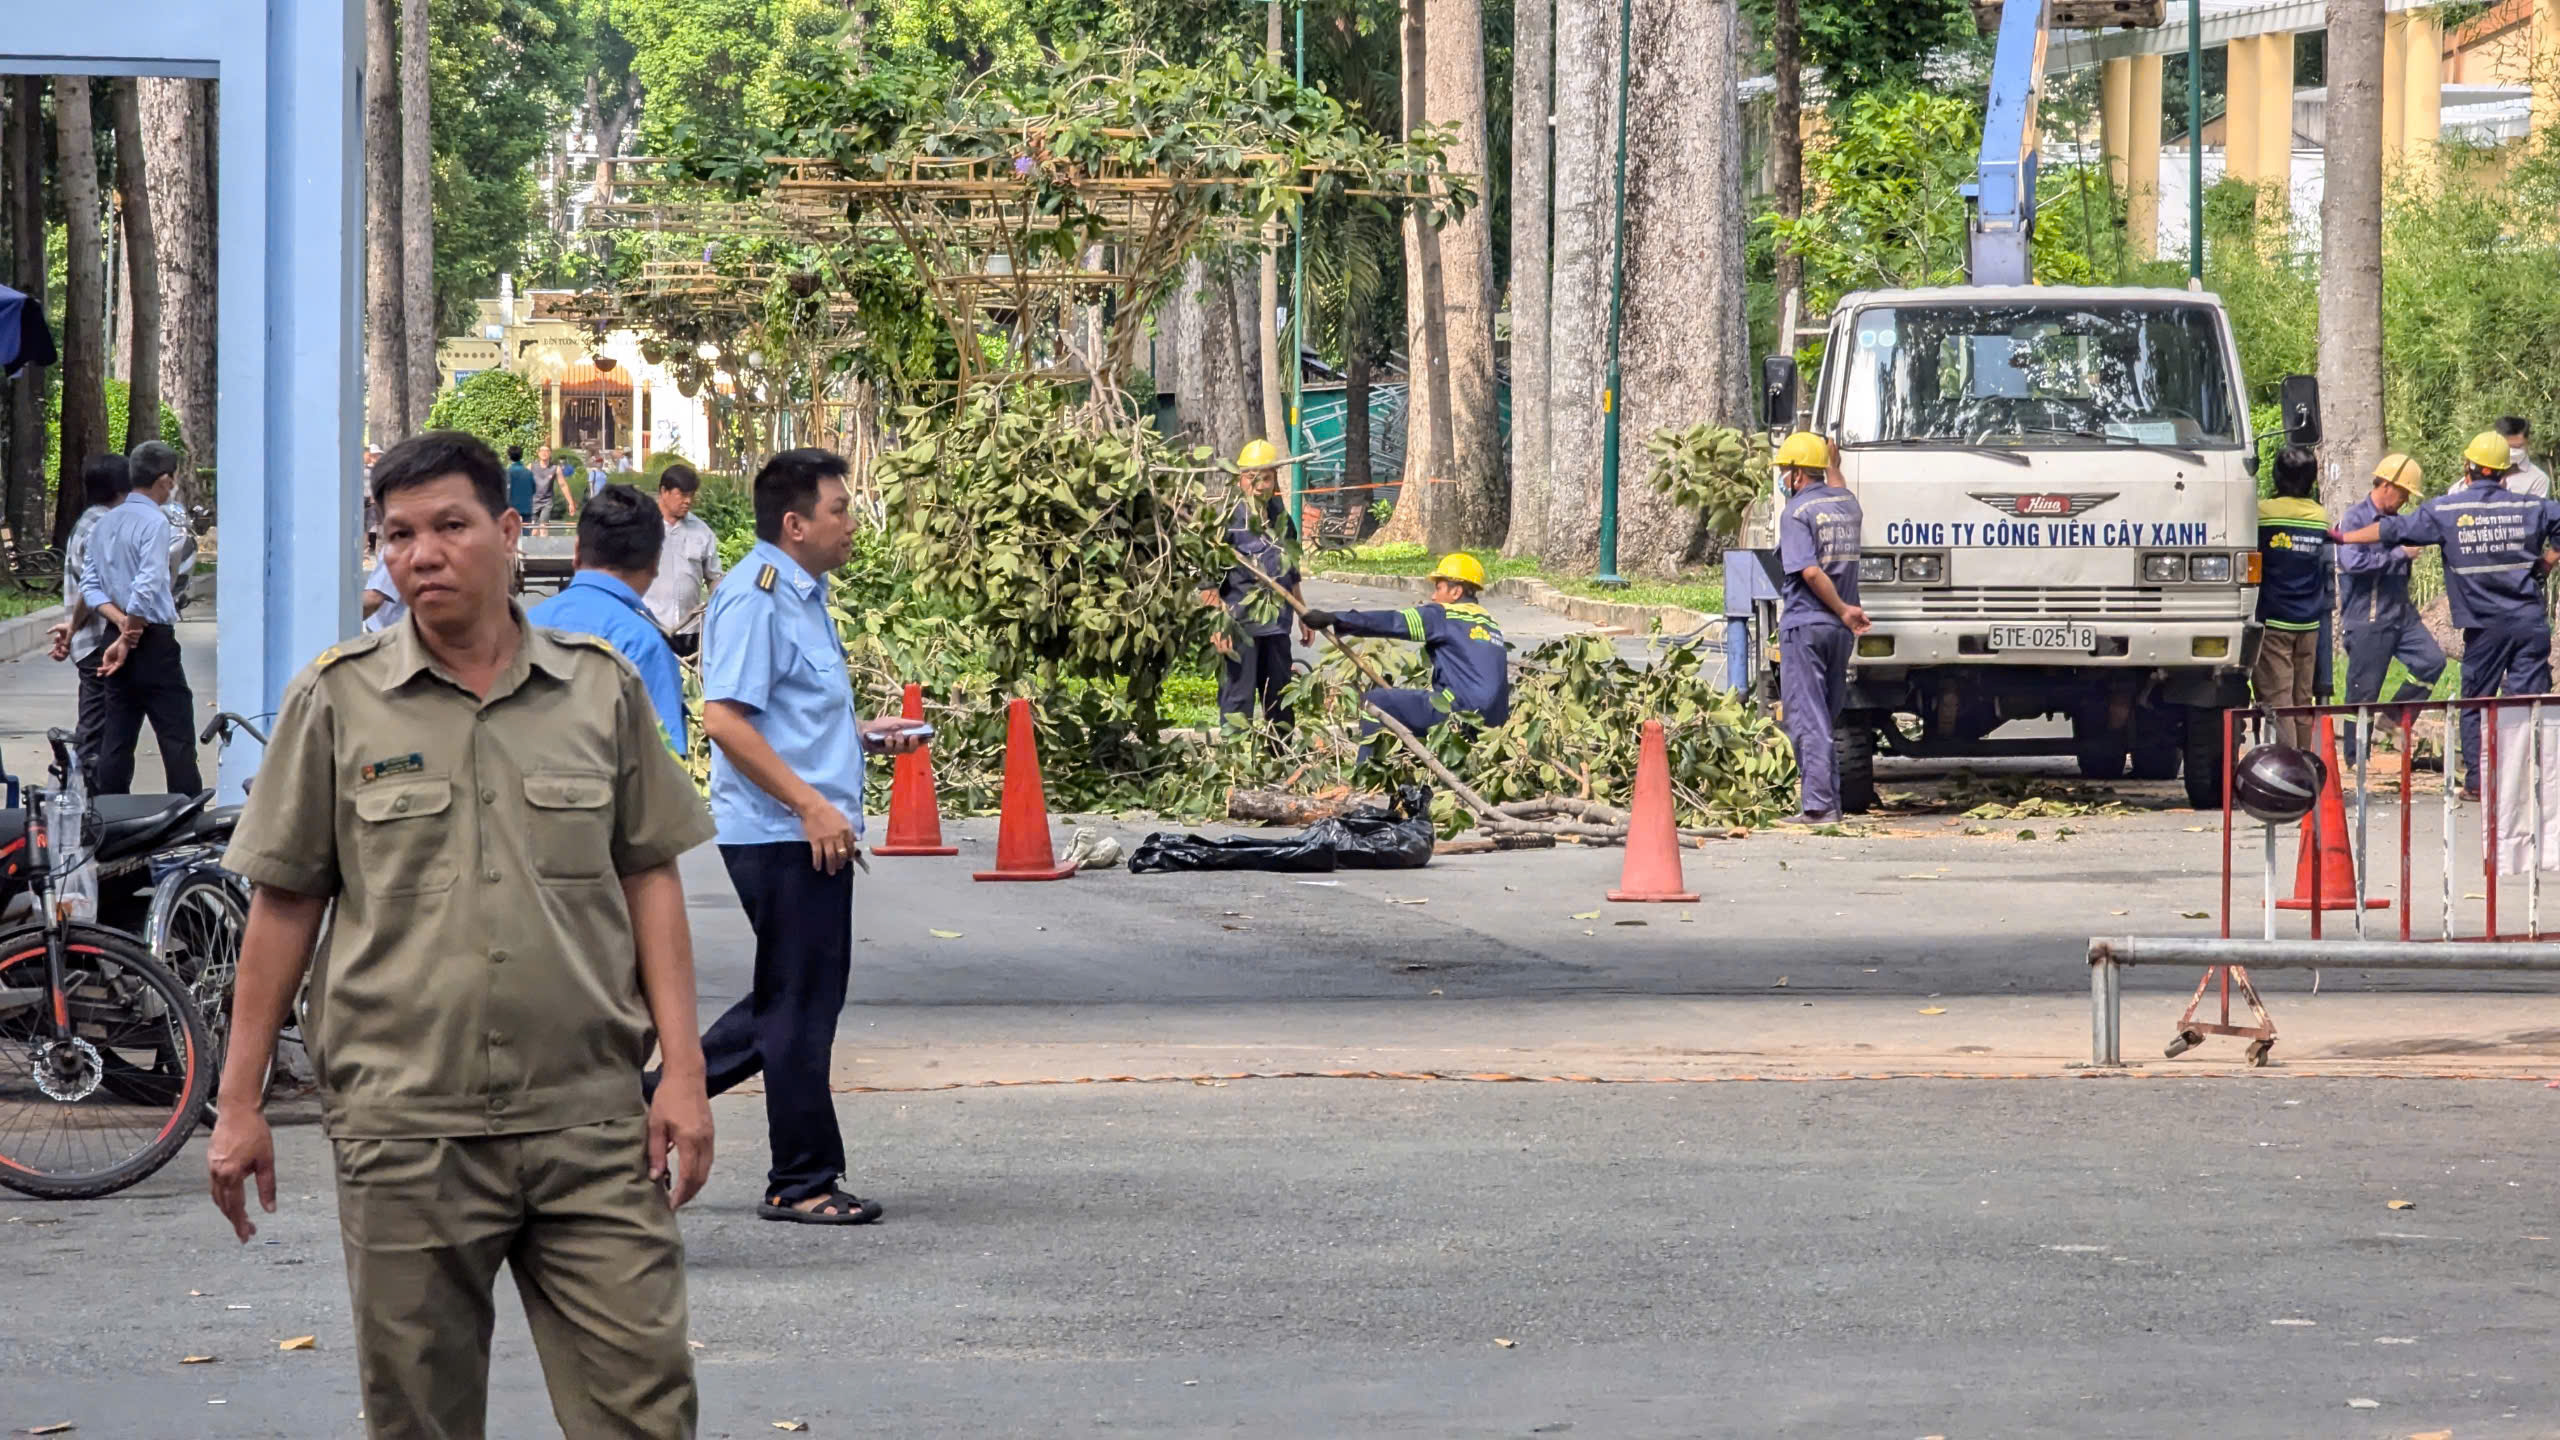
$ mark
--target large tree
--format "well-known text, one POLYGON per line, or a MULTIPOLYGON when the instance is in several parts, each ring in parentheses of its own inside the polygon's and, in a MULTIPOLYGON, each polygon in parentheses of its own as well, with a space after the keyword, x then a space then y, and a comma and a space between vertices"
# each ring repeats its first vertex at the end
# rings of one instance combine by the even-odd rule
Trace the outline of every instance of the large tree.
POLYGON ((1554 0, 1515 0, 1514 14, 1509 294, 1511 325, 1511 487, 1506 552, 1534 556, 1543 550, 1548 516, 1550 472, 1550 186, 1554 0))
POLYGON ((159 380, 165 404, 177 414, 193 468, 216 466, 216 262, 213 147, 214 81, 149 77, 139 81, 139 102, 157 257, 160 308, 163 316, 159 380))
POLYGON ((1750 392, 1741 170, 1744 152, 1739 113, 1735 12, 1732 0, 1635 0, 1634 67, 1628 117, 1627 215, 1618 562, 1622 573, 1666 575, 1687 557, 1695 521, 1649 482, 1653 461, 1644 439, 1662 427, 1747 424, 1750 392))
MULTIPOLYGON (((125 283, 129 302, 120 313, 131 338, 126 375, 130 385, 126 430, 121 446, 128 452, 141 442, 160 438, 162 312, 157 238, 148 180, 147 148, 144 142, 138 80, 125 79, 112 82, 117 180, 125 239, 125 283)), ((181 486, 192 500, 192 476, 184 476, 181 486)))
POLYGON ((423 429, 438 388, 439 376, 435 356, 439 326, 436 301, 436 223, 431 111, 431 23, 428 0, 405 0, 401 20, 400 102, 401 120, 401 299, 405 405, 399 431, 403 436, 423 429))
POLYGON ((52 544, 63 545, 81 506, 80 470, 88 458, 112 448, 115 439, 108 432, 103 385, 106 344, 101 198, 92 113, 92 85, 86 76, 59 76, 54 79, 57 178, 66 226, 67 261, 62 350, 61 445, 52 544))
POLYGON ((2319 294, 2319 371, 2325 423, 2322 498, 2335 511, 2342 510, 2366 489, 2364 479, 2383 454, 2382 323, 2382 115, 2385 15, 2382 0, 2332 0, 2326 42, 2327 130, 2319 294))
POLYGON ((403 322, 403 237, 401 227, 402 191, 394 0, 365 0, 365 50, 362 80, 362 114, 365 173, 366 301, 365 305, 366 427, 373 442, 387 447, 408 429, 407 360, 403 322))
POLYGON ((1617 26, 1613 0, 1557 0, 1555 46, 1557 59, 1554 176, 1554 251, 1550 329, 1551 471, 1544 559, 1567 566, 1587 567, 1595 561, 1610 276, 1613 131, 1617 26))
MULTIPOLYGON (((1770 29, 1774 88, 1772 112, 1772 198, 1775 211, 1783 221, 1800 218, 1803 206, 1803 159, 1802 106, 1803 50, 1799 0, 1773 0, 1770 29)), ((1781 297, 1801 289, 1804 268, 1792 245, 1780 237, 1775 250, 1775 285, 1781 297)), ((1773 348, 1781 352, 1793 352, 1794 336, 1780 335, 1773 348)))

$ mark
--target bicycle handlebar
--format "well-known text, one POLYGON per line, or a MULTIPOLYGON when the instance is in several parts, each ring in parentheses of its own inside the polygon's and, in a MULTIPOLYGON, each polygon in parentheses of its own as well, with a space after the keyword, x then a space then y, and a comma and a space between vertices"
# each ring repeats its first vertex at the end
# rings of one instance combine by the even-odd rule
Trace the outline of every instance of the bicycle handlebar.
POLYGON ((217 712, 198 735, 199 743, 210 743, 219 735, 227 744, 232 730, 244 731, 263 746, 268 743, 268 735, 253 722, 232 712, 217 712))

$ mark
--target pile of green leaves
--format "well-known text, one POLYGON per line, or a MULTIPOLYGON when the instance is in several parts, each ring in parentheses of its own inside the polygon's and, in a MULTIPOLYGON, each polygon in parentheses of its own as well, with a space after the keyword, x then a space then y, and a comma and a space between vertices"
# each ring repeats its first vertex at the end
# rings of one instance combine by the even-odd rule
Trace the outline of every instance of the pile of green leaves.
POLYGON ((1711 535, 1731 536, 1739 532, 1744 514, 1756 500, 1770 493, 1770 445, 1766 436, 1702 422, 1684 429, 1663 427, 1646 440, 1647 450, 1655 459, 1651 482, 1677 504, 1701 514, 1711 535))
POLYGON ((1220 616, 1198 602, 1198 591, 1232 564, 1222 508, 1211 500, 1207 450, 1178 455, 1151 427, 1132 425, 1104 406, 1073 407, 1055 386, 988 384, 945 407, 901 410, 908 443, 884 454, 876 472, 909 599, 928 616, 968 627, 985 644, 987 668, 1004 681, 1054 696, 1066 681, 1123 682, 1140 726, 1151 729, 1163 677, 1206 644, 1220 616))

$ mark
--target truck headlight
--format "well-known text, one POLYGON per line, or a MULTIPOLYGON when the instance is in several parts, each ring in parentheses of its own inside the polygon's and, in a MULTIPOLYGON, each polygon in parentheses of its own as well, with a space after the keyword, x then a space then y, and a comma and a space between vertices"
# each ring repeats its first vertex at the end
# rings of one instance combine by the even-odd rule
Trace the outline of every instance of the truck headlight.
POLYGON ((2147 584, 2183 583, 2187 577, 2187 559, 2184 555, 2171 553, 2144 554, 2141 564, 2142 578, 2147 584))
POLYGON ((1945 556, 1934 553, 1906 554, 1900 558, 1900 579, 1906 583, 1935 584, 1944 578, 1945 556))
POLYGON ((1861 583, 1888 584, 1895 582, 1897 575, 1897 557, 1888 553, 1861 555, 1858 564, 1858 576, 1861 583))
POLYGON ((2231 578, 2231 557, 2226 553, 2195 554, 2189 557, 2188 577, 2194 582, 2217 584, 2228 583, 2231 578))

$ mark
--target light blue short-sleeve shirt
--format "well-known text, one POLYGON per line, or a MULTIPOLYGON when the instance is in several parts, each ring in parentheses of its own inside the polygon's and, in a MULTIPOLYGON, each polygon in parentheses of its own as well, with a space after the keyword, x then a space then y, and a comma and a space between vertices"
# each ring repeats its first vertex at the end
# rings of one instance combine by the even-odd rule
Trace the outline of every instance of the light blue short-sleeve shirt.
MULTIPOLYGON (((775 545, 761 541, 722 579, 706 611, 701 643, 703 699, 733 703, 748 711, 752 725, 783 762, 846 815, 861 833, 864 752, 842 644, 827 609, 825 587, 775 545)), ((807 835, 797 815, 739 771, 715 743, 711 763, 710 802, 718 844, 803 843, 807 835)))

